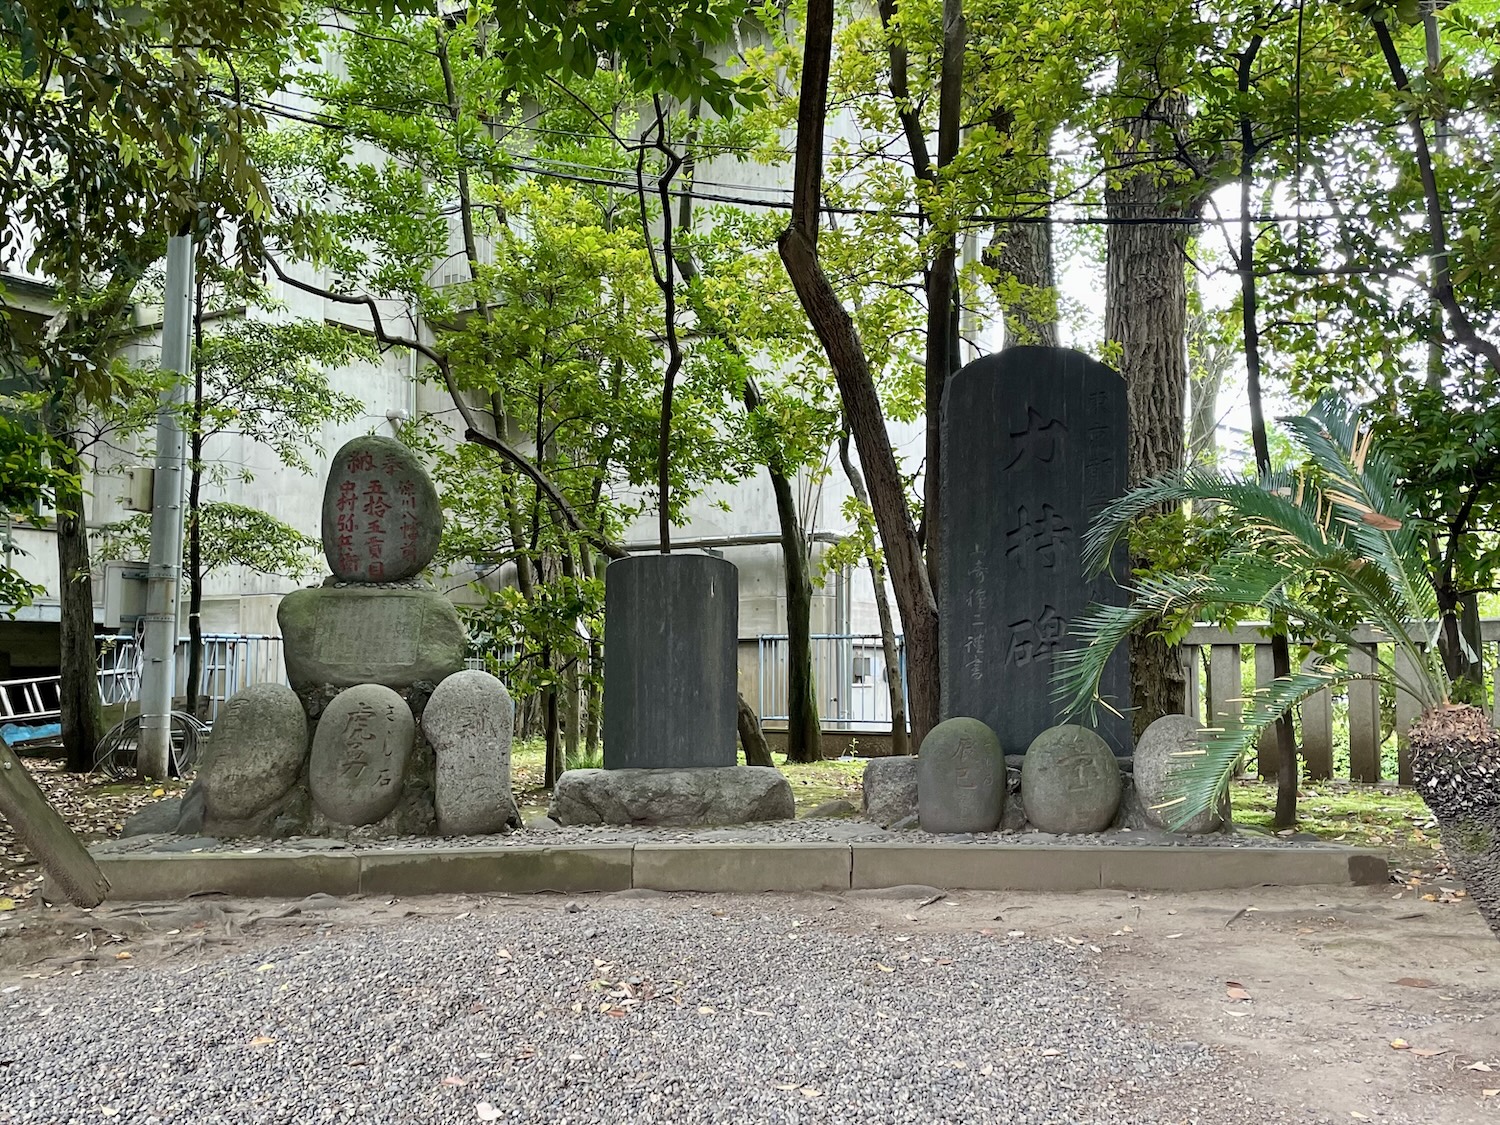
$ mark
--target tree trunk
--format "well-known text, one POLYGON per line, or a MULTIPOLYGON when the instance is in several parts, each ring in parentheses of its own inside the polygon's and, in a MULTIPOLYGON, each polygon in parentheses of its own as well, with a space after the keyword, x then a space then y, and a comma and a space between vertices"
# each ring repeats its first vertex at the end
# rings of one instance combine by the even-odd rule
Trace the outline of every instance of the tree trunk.
MULTIPOLYGON (((1015 300, 1003 286, 999 295, 1004 331, 1004 348, 1024 344, 1056 347, 1058 342, 1051 221, 998 223, 991 242, 984 254, 984 262, 1004 279, 1013 277, 1024 289, 1015 300)), ((996 177, 1016 186, 1033 199, 1046 202, 1051 196, 1049 157, 1024 154, 1005 156, 999 163, 996 177)), ((991 113, 989 122, 1002 136, 1011 136, 1014 126, 1014 115, 1002 107, 991 113)), ((1050 217, 1050 203, 1040 202, 1026 205, 1037 219, 1050 217)), ((1013 201, 999 206, 1014 207, 1013 201)))
MULTIPOLYGON (((60 578, 60 702, 62 735, 68 770, 82 773, 93 769, 95 750, 104 733, 101 701, 99 696, 90 554, 85 517, 85 498, 80 477, 72 474, 57 489, 56 541, 60 578)), ((52 436, 71 453, 75 450, 72 433, 63 425, 55 425, 52 436)), ((76 459, 70 458, 69 474, 82 472, 76 459)))
MULTIPOLYGON (((544 786, 549 789, 554 787, 565 768, 559 734, 559 717, 556 681, 545 687, 543 694, 545 760, 544 771, 544 786)), ((543 644, 541 656, 542 668, 552 670, 552 652, 550 644, 543 644)))
MULTIPOLYGON (((1185 343, 1187 301, 1186 246, 1191 226, 1127 221, 1109 224, 1106 235, 1105 337, 1121 347, 1120 372, 1126 383, 1129 415, 1129 483, 1132 487, 1181 465, 1183 457, 1184 399, 1187 377, 1185 343)), ((1130 647, 1134 731, 1138 736, 1155 718, 1184 711, 1185 680, 1176 648, 1144 631, 1131 634, 1130 647)), ((1195 212, 1198 206, 1184 203, 1160 166, 1147 162, 1118 181, 1110 180, 1105 189, 1106 211, 1111 220, 1176 219, 1195 212)), ((1163 92, 1149 115, 1131 119, 1126 126, 1128 144, 1114 159, 1139 162, 1163 155, 1162 123, 1182 125, 1187 119, 1187 103, 1181 95, 1163 92)), ((1129 77, 1145 77, 1122 64, 1122 88, 1129 77)), ((1147 565, 1148 560, 1135 558, 1132 566, 1147 565)))
POLYGON ((745 754, 746 765, 774 767, 774 763, 757 714, 744 698, 743 694, 737 694, 737 721, 739 737, 745 754))
MULTIPOLYGON (((871 573, 880 632, 892 723, 891 735, 893 755, 904 756, 910 753, 908 738, 905 695, 891 611, 885 587, 885 573, 877 552, 871 551, 867 557, 871 573)), ((862 476, 849 454, 849 437, 847 426, 839 439, 840 459, 855 497, 862 506, 869 508, 868 495, 862 476)))
MULTIPOLYGON (((1240 164, 1240 241, 1237 260, 1240 283, 1250 417, 1258 472, 1264 477, 1272 471, 1262 402, 1257 286, 1255 271, 1255 240, 1251 217, 1254 161, 1258 150, 1249 114, 1240 114, 1241 159, 1240 164)), ((1278 829, 1295 825, 1298 781, 1297 748, 1291 711, 1282 714, 1275 722, 1277 798, 1273 824, 1278 829)), ((1238 88, 1242 97, 1249 97, 1253 63, 1264 38, 1257 33, 1238 57, 1238 88)), ((1271 637, 1273 675, 1277 680, 1291 676, 1289 644, 1284 631, 1276 630, 1271 637)))
POLYGON ((823 142, 834 18, 833 0, 809 0, 794 171, 792 222, 779 238, 779 251, 801 302, 829 358, 865 472, 875 518, 890 569, 907 643, 912 710, 913 742, 917 745, 940 716, 940 682, 937 608, 878 395, 858 333, 821 266, 817 246, 821 201, 823 142))
POLYGON ((777 507, 785 572, 788 637, 788 728, 787 761, 801 763, 811 763, 822 760, 821 730, 812 657, 811 630, 812 586, 807 548, 791 484, 784 473, 771 469, 770 474, 777 507))
MULTIPOLYGON (((577 761, 580 745, 579 658, 573 658, 563 672, 561 681, 564 694, 563 712, 564 762, 577 761)), ((565 544, 562 554, 562 569, 565 577, 577 581, 577 572, 571 547, 565 544)), ((560 519, 555 521, 563 532, 560 519)))

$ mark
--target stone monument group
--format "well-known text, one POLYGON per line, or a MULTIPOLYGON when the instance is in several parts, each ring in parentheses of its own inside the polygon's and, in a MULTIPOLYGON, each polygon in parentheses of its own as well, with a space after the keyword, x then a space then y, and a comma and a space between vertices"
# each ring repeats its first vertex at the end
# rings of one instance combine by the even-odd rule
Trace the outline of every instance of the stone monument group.
MULTIPOLYGON (((1110 572, 1090 577, 1081 568, 1082 539, 1094 514, 1126 489, 1126 412, 1124 383, 1113 371, 1075 351, 1019 346, 969 364, 951 379, 944 407, 940 614, 944 720, 928 734, 915 758, 873 759, 865 774, 865 814, 878 822, 943 834, 1022 828, 1055 833, 1094 833, 1121 826, 1167 826, 1169 775, 1198 742, 1198 724, 1184 715, 1159 720, 1132 746, 1127 658, 1117 653, 1103 681, 1098 725, 1057 725, 1052 699, 1053 657, 1071 644, 1069 625, 1093 603, 1117 602, 1123 595, 1110 572)), ((450 600, 420 577, 437 550, 444 520, 435 487, 415 456, 395 439, 369 435, 347 443, 333 458, 322 505, 322 540, 331 574, 318 586, 287 594, 278 609, 288 684, 257 683, 229 699, 214 726, 205 760, 187 794, 144 815, 145 830, 224 837, 485 835, 522 828, 509 778, 514 706, 503 682, 486 672, 465 669, 466 632, 450 600)), ((603 769, 566 771, 556 785, 549 814, 558 824, 731 824, 794 817, 791 786, 777 769, 736 765, 737 571, 729 561, 701 554, 662 553, 614 561, 606 569, 603 769)), ((1212 831, 1220 819, 1209 814, 1185 826, 1186 831, 1212 831)))

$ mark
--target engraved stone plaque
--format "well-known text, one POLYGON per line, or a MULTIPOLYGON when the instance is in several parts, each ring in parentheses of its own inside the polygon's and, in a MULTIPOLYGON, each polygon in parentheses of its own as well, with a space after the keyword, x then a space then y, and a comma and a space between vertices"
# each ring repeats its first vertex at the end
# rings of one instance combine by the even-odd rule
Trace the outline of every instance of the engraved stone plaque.
POLYGON ((400 797, 405 766, 414 743, 415 722, 406 702, 391 689, 370 683, 346 689, 335 697, 321 716, 313 739, 309 769, 309 786, 316 806, 333 821, 354 826, 373 823, 392 811, 400 797))
MULTIPOLYGON (((967 364, 949 383, 943 404, 940 608, 943 714, 979 718, 995 732, 1002 745, 1021 753, 1039 733, 1058 722, 1051 680, 1055 655, 1075 645, 1069 629, 1092 603, 1124 604, 1125 596, 1116 581, 1129 575, 1123 546, 1108 573, 1085 580, 1080 552, 1091 518, 1127 488, 1127 407, 1124 383, 1113 371, 1078 352, 1061 348, 1015 347, 967 364)), ((1123 646, 1111 659, 1100 692, 1120 716, 1100 708, 1098 731, 1117 755, 1131 750, 1128 654, 1123 646)))
POLYGON ((463 667, 467 635, 453 605, 438 591, 398 588, 324 587, 292 591, 277 607, 288 681, 298 692, 325 683, 343 688, 368 682, 402 689, 419 681, 438 682, 463 667))
POLYGON ((322 510, 322 536, 326 558, 335 577, 343 581, 394 582, 417 575, 432 559, 441 536, 444 516, 434 487, 420 462, 406 446, 392 438, 370 435, 350 440, 335 455, 326 481, 322 510))

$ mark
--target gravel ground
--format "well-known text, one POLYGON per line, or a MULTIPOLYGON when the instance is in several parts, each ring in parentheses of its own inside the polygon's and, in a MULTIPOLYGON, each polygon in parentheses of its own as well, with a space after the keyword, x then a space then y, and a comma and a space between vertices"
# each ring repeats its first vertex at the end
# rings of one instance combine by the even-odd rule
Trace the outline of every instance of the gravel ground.
POLYGON ((629 893, 575 903, 490 901, 462 914, 400 918, 353 928, 310 924, 303 940, 220 956, 158 947, 84 976, 21 980, 0 992, 0 1122, 548 1122, 616 1122, 1107 1123, 1284 1121, 1257 1103, 1213 1050, 1123 1016, 1102 955, 1088 947, 1014 934, 1004 927, 926 934, 860 919, 833 898, 655 898, 629 893))
POLYGON ((1338 847, 1309 834, 1283 838, 1250 828, 1187 837, 1156 830, 1126 830, 1092 834, 1060 835, 1029 831, 1001 831, 992 833, 936 835, 915 828, 893 831, 861 818, 815 819, 777 821, 721 828, 558 826, 485 836, 379 838, 360 835, 357 830, 346 840, 305 837, 280 840, 250 838, 222 841, 215 838, 150 835, 128 837, 93 845, 97 854, 117 854, 146 851, 294 851, 360 849, 497 847, 534 845, 571 846, 623 843, 725 843, 894 842, 906 844, 1006 844, 1044 847, 1090 845, 1173 847, 1191 846, 1240 847, 1338 847))

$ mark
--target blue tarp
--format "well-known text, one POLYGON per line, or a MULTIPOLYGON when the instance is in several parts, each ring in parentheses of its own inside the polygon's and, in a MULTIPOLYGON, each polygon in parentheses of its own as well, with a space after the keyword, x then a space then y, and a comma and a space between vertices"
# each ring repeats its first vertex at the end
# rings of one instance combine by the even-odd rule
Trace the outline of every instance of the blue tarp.
POLYGON ((61 722, 53 722, 33 725, 9 724, 0 727, 0 740, 13 747, 22 743, 60 737, 61 733, 61 722))

